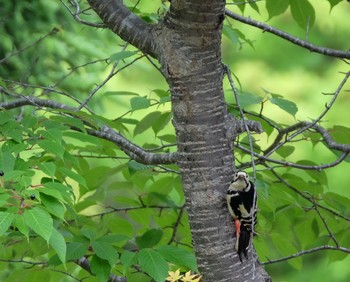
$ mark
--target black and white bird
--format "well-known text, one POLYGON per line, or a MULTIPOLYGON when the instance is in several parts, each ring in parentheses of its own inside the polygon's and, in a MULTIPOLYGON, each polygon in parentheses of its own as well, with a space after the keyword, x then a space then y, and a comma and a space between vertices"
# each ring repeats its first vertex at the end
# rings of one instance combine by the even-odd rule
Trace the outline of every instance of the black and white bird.
POLYGON ((249 179, 249 177, 247 173, 243 171, 240 171, 235 173, 233 181, 228 188, 226 197, 229 211, 234 220, 235 225, 236 229, 236 241, 235 248, 238 254, 240 261, 242 261, 242 253, 247 259, 247 253, 251 236, 254 231, 253 227, 257 224, 256 211, 257 213, 256 202, 257 198, 255 186, 249 179))

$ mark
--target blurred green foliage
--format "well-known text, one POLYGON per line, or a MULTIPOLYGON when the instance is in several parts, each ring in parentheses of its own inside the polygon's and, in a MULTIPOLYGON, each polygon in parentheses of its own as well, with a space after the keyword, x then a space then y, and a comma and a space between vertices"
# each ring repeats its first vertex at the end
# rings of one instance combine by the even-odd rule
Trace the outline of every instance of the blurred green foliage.
MULTIPOLYGON (((89 281, 103 281, 112 273, 126 276, 132 281, 149 281, 150 277, 137 271, 135 264, 159 282, 166 276, 169 262, 173 269, 196 270, 187 216, 183 208, 185 202, 176 166, 146 166, 131 160, 114 144, 86 134, 86 128, 97 128, 102 124, 107 124, 142 147, 159 152, 175 151, 175 139, 168 88, 161 74, 143 55, 107 30, 88 27, 77 23, 61 3, 53 0, 28 1, 6 1, 0 5, 0 85, 7 91, 2 93, 1 103, 15 98, 36 96, 78 107, 110 73, 114 64, 120 71, 94 95, 88 104, 90 110, 62 111, 38 107, 26 107, 0 112, 1 137, 0 170, 4 171, 4 185, 0 194, 0 239, 3 246, 0 265, 0 280, 5 281, 73 281, 87 276, 87 272, 71 262, 85 256, 89 256, 92 271, 97 277, 90 276, 89 281)), ((348 70, 344 62, 317 54, 312 54, 283 40, 226 18, 222 46, 224 63, 228 65, 237 77, 241 107, 252 113, 263 113, 268 119, 263 121, 247 113, 248 118, 260 120, 266 133, 253 136, 256 152, 266 149, 277 134, 271 123, 279 127, 292 124, 299 120, 315 119, 331 98, 321 92, 333 93, 343 78, 336 72, 348 70)), ((272 172, 261 166, 257 166, 257 183, 259 194, 259 235, 253 240, 261 261, 287 256, 312 247, 333 243, 321 219, 326 221, 341 246, 349 248, 349 222, 321 209, 322 218, 301 194, 311 195, 321 204, 346 217, 350 217, 350 193, 346 188, 350 180, 348 161, 324 171, 308 171, 282 166, 276 169, 283 179, 298 189, 299 194, 278 182, 272 172)), ((350 5, 345 1, 279 1, 254 2, 229 8, 268 23, 297 36, 328 47, 345 48, 347 41, 345 24, 350 5), (309 11, 310 18, 301 12, 309 11)), ((349 257, 338 251, 323 251, 266 267, 274 281, 304 281, 308 279, 324 281, 345 281, 350 275, 348 268, 349 257)), ((306 142, 290 143, 276 151, 271 157, 306 165, 328 163, 336 158, 335 153, 328 151, 319 138, 305 135, 306 142)), ((343 90, 338 102, 322 122, 338 142, 349 142, 347 132, 350 126, 346 118, 348 98, 343 90)), ((161 1, 141 1, 135 12, 149 22, 156 22, 165 12, 168 4, 161 1)), ((233 115, 238 115, 229 82, 225 80, 226 98, 233 115)), ((237 149, 235 153, 238 166, 250 161, 250 155, 237 149)), ((89 10, 85 10, 86 18, 96 23, 100 20, 89 10)), ((239 138, 240 144, 247 147, 248 138, 244 135, 239 138)), ((125 1, 130 8, 138 1, 125 1)))

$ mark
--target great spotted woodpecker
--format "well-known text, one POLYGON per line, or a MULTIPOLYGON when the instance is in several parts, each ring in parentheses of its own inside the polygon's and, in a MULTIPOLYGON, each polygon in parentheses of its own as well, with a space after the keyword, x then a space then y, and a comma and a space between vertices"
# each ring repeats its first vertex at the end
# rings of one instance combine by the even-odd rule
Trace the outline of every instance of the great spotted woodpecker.
POLYGON ((253 225, 255 226, 257 222, 256 215, 256 198, 257 198, 255 186, 250 180, 249 182, 249 175, 245 172, 241 171, 235 173, 233 181, 228 188, 226 197, 229 211, 234 220, 235 225, 236 229, 236 241, 235 248, 238 254, 240 260, 242 263, 242 253, 247 259, 247 253, 252 232, 254 232, 253 225))

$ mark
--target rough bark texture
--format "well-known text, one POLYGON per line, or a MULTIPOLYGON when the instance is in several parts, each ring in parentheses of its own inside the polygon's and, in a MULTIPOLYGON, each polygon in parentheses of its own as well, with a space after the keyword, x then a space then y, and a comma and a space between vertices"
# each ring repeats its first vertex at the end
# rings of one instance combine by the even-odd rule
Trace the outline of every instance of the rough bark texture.
POLYGON ((225 0, 172 0, 170 11, 158 25, 149 26, 131 17, 123 9, 123 16, 106 7, 113 4, 116 10, 121 5, 121 1, 115 0, 88 1, 112 30, 126 40, 157 58, 160 62, 172 94, 173 120, 177 138, 179 159, 178 164, 181 170, 182 180, 186 198, 186 203, 198 265, 204 281, 263 281, 262 268, 256 264, 256 256, 249 253, 251 259, 241 263, 234 249, 233 226, 229 217, 225 201, 225 195, 234 171, 234 161, 232 151, 232 138, 235 134, 234 120, 228 114, 222 89, 223 69, 221 58, 221 33, 225 4, 225 0), (138 24, 134 27, 130 21, 126 24, 117 23, 131 18, 138 24))

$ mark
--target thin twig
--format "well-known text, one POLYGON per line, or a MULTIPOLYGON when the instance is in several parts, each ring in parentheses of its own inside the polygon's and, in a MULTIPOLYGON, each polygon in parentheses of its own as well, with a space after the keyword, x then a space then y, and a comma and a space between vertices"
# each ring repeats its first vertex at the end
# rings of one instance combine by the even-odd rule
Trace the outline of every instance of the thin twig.
POLYGON ((38 44, 45 39, 50 36, 55 34, 60 30, 56 28, 53 28, 50 32, 43 36, 31 43, 26 46, 15 51, 14 51, 2 59, 0 60, 0 64, 4 63, 5 62, 12 57, 17 55, 30 48, 38 44))
POLYGON ((77 109, 78 110, 80 110, 88 104, 91 99, 107 82, 113 77, 121 71, 128 67, 140 59, 144 57, 144 55, 141 55, 129 63, 120 68, 116 71, 114 70, 116 69, 119 62, 120 61, 115 62, 108 76, 99 84, 93 89, 88 96, 80 105, 77 109))
POLYGON ((280 258, 279 259, 271 260, 267 258, 267 261, 265 262, 261 262, 262 265, 264 265, 276 263, 286 261, 290 259, 296 258, 301 256, 319 251, 324 250, 332 250, 341 251, 346 253, 350 253, 350 249, 349 249, 342 247, 338 247, 327 245, 323 245, 325 246, 321 246, 299 252, 292 255, 280 258))
POLYGON ((325 55, 345 59, 350 59, 350 51, 345 51, 317 46, 296 37, 283 31, 277 29, 266 24, 237 14, 227 9, 225 11, 226 16, 241 22, 258 28, 264 31, 264 32, 268 32, 280 37, 296 45, 300 46, 313 52, 319 53, 325 55))

